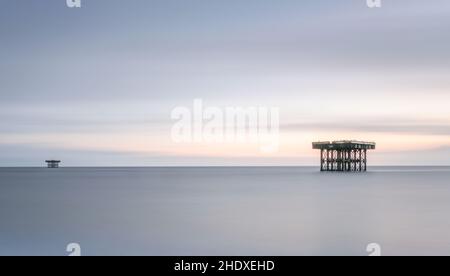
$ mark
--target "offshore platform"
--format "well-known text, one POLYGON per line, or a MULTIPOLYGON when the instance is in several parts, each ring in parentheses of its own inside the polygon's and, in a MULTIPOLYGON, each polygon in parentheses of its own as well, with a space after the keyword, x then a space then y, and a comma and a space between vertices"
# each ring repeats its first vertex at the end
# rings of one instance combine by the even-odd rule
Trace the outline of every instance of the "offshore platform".
POLYGON ((372 142, 366 142, 350 140, 345 140, 341 141, 313 142, 313 149, 320 149, 320 170, 323 171, 352 172, 363 172, 367 171, 367 151, 376 149, 376 143, 372 142))
POLYGON ((51 169, 55 169, 60 167, 59 166, 61 162, 60 160, 46 160, 45 162, 47 163, 47 167, 51 169))

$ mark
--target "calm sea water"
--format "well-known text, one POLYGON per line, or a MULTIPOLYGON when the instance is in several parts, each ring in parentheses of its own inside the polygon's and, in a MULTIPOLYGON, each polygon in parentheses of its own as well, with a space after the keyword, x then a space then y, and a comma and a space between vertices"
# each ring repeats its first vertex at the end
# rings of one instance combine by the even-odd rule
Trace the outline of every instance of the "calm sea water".
POLYGON ((316 168, 268 168, 65 168, 54 170, 34 168, 0 168, 0 255, 66 255, 66 245, 75 241, 81 245, 83 255, 367 255, 366 246, 370 243, 380 243, 383 255, 450 255, 450 167, 378 167, 365 174, 319 173, 316 168))

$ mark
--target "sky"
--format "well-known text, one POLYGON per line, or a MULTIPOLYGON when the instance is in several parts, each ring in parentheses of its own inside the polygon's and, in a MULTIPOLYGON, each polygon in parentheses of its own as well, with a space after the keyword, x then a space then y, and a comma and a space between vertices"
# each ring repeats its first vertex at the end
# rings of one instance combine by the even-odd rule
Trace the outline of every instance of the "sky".
POLYGON ((82 0, 82 8, 67 8, 65 0, 0 0, 0 166, 41 166, 46 158, 62 159, 65 166, 173 166, 244 165, 317 165, 319 156, 311 147, 311 142, 346 139, 377 141, 377 150, 369 153, 371 165, 450 165, 450 2, 446 0, 382 0, 382 8, 370 9, 363 0, 82 0), (280 150, 263 154, 254 143, 175 143, 171 136, 173 109, 180 106, 192 107, 194 99, 202 99, 206 106, 267 106, 280 108, 280 150))

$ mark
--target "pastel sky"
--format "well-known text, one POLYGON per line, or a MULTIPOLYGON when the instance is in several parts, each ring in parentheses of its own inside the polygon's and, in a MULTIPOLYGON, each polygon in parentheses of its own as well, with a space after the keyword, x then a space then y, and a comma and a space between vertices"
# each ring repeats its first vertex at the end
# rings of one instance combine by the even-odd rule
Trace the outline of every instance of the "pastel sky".
POLYGON ((353 139, 376 141, 379 149, 369 154, 372 165, 450 165, 450 0, 383 0, 383 8, 369 9, 364 0, 83 0, 81 9, 68 9, 64 0, 0 0, 0 166, 42 166, 43 160, 50 158, 62 159, 65 166, 167 166, 228 165, 317 165, 318 153, 311 150, 311 142, 317 140, 353 139), (171 111, 178 106, 191 106, 197 97, 209 106, 277 106, 280 111, 280 150, 269 155, 260 152, 256 144, 177 144, 171 140, 171 111))

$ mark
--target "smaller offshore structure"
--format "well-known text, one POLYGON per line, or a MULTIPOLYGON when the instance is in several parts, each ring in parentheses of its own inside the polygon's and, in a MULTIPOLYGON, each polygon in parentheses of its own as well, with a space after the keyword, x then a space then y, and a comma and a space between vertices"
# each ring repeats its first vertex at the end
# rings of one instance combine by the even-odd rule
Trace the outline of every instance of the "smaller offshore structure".
POLYGON ((59 164, 62 162, 59 160, 46 160, 45 162, 47 163, 47 167, 52 169, 57 168, 59 168, 59 164))
POLYGON ((376 142, 368 142, 348 140, 339 141, 315 142, 312 144, 313 148, 320 150, 320 171, 356 172, 363 172, 367 171, 367 151, 376 149, 376 142))

